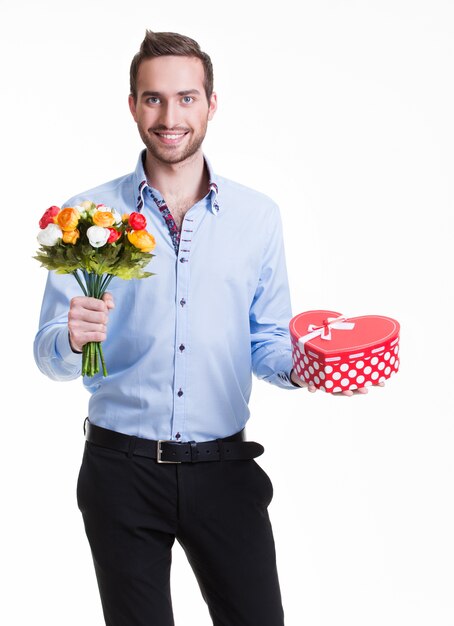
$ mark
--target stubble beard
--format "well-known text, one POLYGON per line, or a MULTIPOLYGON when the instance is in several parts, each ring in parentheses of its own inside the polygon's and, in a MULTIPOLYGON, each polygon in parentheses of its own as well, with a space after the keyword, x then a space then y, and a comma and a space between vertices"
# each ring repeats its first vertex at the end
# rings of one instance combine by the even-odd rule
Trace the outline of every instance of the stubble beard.
MULTIPOLYGON (((141 138, 151 156, 158 161, 165 164, 175 164, 180 163, 192 157, 200 148, 206 135, 207 125, 206 121, 204 128, 197 134, 193 134, 192 138, 186 146, 180 150, 166 147, 158 144, 159 140, 154 136, 153 129, 148 130, 144 130, 138 127, 141 138)), ((190 130, 189 133, 194 132, 190 130)), ((162 131, 161 127, 159 130, 162 131)))

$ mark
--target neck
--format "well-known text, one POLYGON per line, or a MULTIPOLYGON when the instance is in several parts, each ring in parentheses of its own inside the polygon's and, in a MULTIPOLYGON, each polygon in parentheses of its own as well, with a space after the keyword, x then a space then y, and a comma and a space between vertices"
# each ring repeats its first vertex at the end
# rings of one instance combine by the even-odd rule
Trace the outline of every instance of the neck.
POLYGON ((164 198, 183 197, 198 199, 206 195, 208 186, 208 173, 205 166, 202 150, 199 150, 190 157, 179 163, 173 164, 163 163, 152 156, 147 149, 145 163, 145 171, 148 182, 151 186, 159 191, 164 198))

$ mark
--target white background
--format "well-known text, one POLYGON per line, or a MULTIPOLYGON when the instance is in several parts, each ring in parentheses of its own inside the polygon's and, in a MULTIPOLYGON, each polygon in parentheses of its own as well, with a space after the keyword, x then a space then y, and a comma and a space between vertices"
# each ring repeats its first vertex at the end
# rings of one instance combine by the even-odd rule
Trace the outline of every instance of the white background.
MULTIPOLYGON (((31 258, 36 249, 37 220, 48 206, 63 203, 69 196, 133 170, 142 145, 127 106, 129 64, 147 29, 179 31, 195 38, 212 57, 220 108, 210 126, 204 148, 218 173, 268 193, 281 207, 294 313, 321 307, 352 315, 380 313, 401 322, 401 372, 384 387, 352 398, 284 391, 255 380, 248 434, 267 447, 260 461, 272 478, 276 493, 269 509, 274 528, 287 626, 454 626, 454 562, 452 353, 452 285, 454 98, 454 4, 449 0, 347 0, 213 3, 202 0, 143 1, 13 2, 0 2, 2 204, 2 383, 1 454, 3 598, 0 619, 3 624, 98 625, 103 623, 92 562, 74 492, 83 448, 82 424, 88 398, 79 380, 64 384, 49 381, 39 373, 31 356, 46 272, 31 258)), ((176 625, 212 624, 192 573, 179 546, 175 546, 172 582, 176 625)))

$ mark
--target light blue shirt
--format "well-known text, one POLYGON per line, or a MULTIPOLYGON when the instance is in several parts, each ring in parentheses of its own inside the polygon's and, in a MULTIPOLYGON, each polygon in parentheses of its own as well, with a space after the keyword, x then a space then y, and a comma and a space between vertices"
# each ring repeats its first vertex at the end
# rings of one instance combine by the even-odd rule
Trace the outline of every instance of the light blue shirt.
MULTIPOLYGON (((292 366, 291 347, 288 327, 291 309, 280 216, 277 205, 265 195, 215 174, 205 158, 211 183, 207 195, 188 210, 183 220, 179 250, 177 256, 166 223, 157 205, 163 197, 145 181, 142 152, 134 172, 73 197, 63 206, 73 206, 86 199, 112 207, 121 214, 140 209, 147 219, 147 228, 156 238, 155 255, 146 269, 156 274, 148 278, 128 281, 114 278, 108 287, 116 306, 109 313, 108 334, 103 348, 109 376, 84 377, 84 384, 90 393, 89 418, 93 424, 140 437, 181 441, 203 441, 231 435, 244 427, 250 415, 248 405, 252 384, 252 371, 258 378, 283 388, 296 389, 289 379, 292 366)), ((81 373, 81 355, 72 352, 68 339, 67 316, 71 298, 82 293, 74 277, 49 272, 34 349, 36 363, 42 372, 52 379, 62 381, 77 378, 81 373)))

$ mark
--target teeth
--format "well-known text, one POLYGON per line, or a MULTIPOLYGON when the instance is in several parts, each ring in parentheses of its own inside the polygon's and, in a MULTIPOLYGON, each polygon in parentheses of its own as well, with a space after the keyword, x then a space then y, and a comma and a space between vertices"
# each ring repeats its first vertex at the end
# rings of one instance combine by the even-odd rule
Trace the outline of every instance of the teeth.
POLYGON ((177 139, 183 136, 183 134, 175 135, 165 134, 161 134, 162 137, 167 139, 171 139, 172 140, 177 139))

